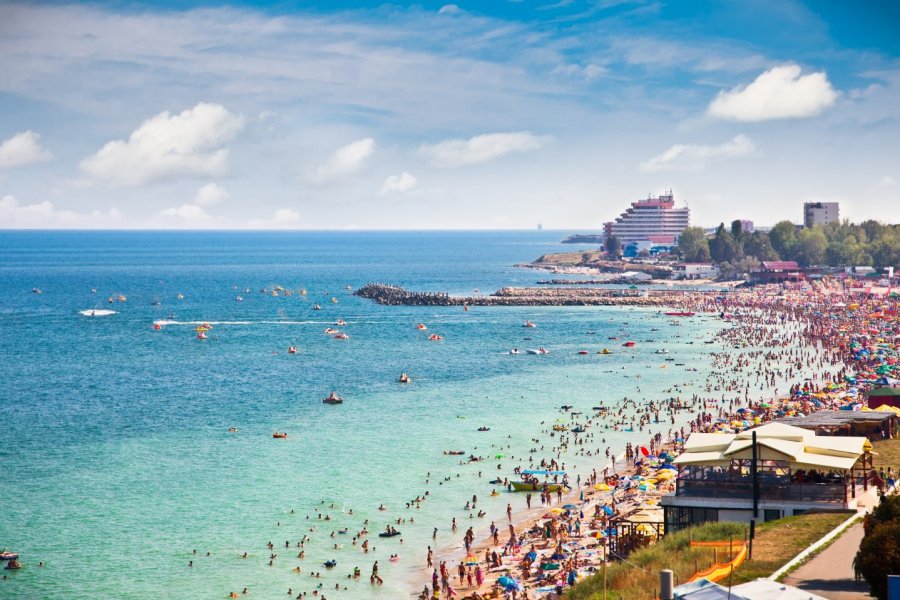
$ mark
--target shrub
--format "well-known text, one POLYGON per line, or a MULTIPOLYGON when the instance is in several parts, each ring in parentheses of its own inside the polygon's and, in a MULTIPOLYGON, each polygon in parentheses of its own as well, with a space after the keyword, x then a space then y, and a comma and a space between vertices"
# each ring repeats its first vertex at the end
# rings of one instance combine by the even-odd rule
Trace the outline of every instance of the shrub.
POLYGON ((900 573, 900 519, 890 521, 877 523, 871 531, 863 539, 854 561, 855 568, 867 581, 871 589, 871 594, 880 600, 887 600, 887 575, 900 573))

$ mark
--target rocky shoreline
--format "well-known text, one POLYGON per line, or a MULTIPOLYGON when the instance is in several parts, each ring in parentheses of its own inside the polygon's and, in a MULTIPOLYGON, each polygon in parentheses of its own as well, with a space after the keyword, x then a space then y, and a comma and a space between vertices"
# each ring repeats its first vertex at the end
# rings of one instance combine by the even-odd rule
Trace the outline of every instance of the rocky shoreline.
POLYGON ((406 306, 664 306, 677 305, 683 298, 683 294, 659 290, 648 290, 637 292, 630 290, 615 290, 600 288, 540 288, 528 287, 524 288, 504 287, 490 295, 480 296, 455 296, 442 292, 422 292, 410 291, 396 285, 370 283, 352 293, 356 296, 369 299, 383 305, 406 306))

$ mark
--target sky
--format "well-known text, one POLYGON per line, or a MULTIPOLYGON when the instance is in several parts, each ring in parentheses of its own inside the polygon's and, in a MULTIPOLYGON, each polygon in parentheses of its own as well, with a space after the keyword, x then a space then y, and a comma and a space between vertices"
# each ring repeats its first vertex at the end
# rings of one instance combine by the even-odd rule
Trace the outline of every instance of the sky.
POLYGON ((708 226, 745 218, 763 227, 784 219, 801 222, 804 201, 839 201, 842 219, 900 222, 900 3, 867 1, 709 0, 659 2, 651 0, 511 0, 399 3, 350 1, 216 2, 0 2, 0 228, 141 229, 524 229, 599 230, 635 200, 672 189, 679 204, 690 206, 692 225, 708 226))

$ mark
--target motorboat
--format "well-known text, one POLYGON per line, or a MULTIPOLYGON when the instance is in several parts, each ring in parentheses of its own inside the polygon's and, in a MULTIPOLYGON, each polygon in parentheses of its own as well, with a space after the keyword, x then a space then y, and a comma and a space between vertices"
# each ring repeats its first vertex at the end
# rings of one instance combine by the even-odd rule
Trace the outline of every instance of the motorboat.
POLYGON ((334 322, 334 325, 339 326, 346 326, 347 323, 344 320, 339 318, 339 319, 334 322))
POLYGON ((428 338, 429 341, 441 341, 444 339, 443 336, 436 334, 431 334, 428 338))
POLYGON ((540 481, 539 476, 547 476, 562 477, 565 482, 566 471, 534 470, 526 470, 522 472, 522 481, 511 481, 510 483, 515 491, 524 491, 533 492, 545 490, 551 492, 555 492, 561 489, 565 491, 568 488, 562 483, 554 481, 540 481))
POLYGON ((509 353, 510 354, 516 355, 521 354, 521 352, 518 348, 514 348, 510 350, 509 353))
POLYGON ((335 339, 342 340, 349 339, 350 336, 348 334, 341 332, 339 332, 332 337, 335 339))
POLYGON ((486 432, 490 431, 490 428, 485 426, 484 426, 477 428, 477 431, 482 432, 486 432))
POLYGON ((582 355, 587 355, 590 353, 586 350, 582 350, 577 352, 579 353, 577 354, 582 355))
POLYGON ((633 347, 635 346, 635 342, 633 341, 628 341, 623 344, 622 345, 622 346, 627 347, 633 347))
POLYGON ((19 558, 19 554, 12 552, 6 551, 2 551, 4 552, 0 552, 0 561, 7 561, 14 560, 19 558))
POLYGON ((549 354, 549 350, 546 349, 542 347, 541 348, 535 349, 528 349, 527 352, 528 354, 539 355, 544 355, 549 354))
POLYGON ((427 326, 425 324, 421 323, 420 323, 416 325, 416 329, 421 330, 427 330, 427 326))
POLYGON ((200 340, 204 340, 208 339, 206 333, 203 331, 202 331, 197 334, 196 339, 200 340))
POLYGON ((312 306, 312 310, 322 310, 322 308, 319 304, 315 304, 312 306))
POLYGON ((338 396, 333 390, 324 400, 323 398, 323 403, 327 404, 331 404, 335 405, 344 403, 342 397, 338 396))
POLYGON ((526 320, 523 325, 523 327, 528 328, 535 328, 536 326, 536 324, 530 321, 526 320))

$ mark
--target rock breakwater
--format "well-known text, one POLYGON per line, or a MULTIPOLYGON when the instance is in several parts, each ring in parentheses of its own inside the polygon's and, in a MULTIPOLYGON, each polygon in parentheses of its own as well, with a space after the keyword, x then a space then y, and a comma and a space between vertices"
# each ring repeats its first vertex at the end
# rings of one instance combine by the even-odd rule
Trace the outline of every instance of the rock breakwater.
POLYGON ((453 296, 444 292, 421 292, 409 291, 394 285, 371 283, 355 291, 354 295, 372 300, 382 305, 411 306, 607 306, 675 306, 683 299, 683 295, 665 291, 656 291, 650 290, 637 293, 632 290, 615 290, 596 288, 558 289, 528 287, 524 288, 504 287, 490 295, 480 296, 453 296))

